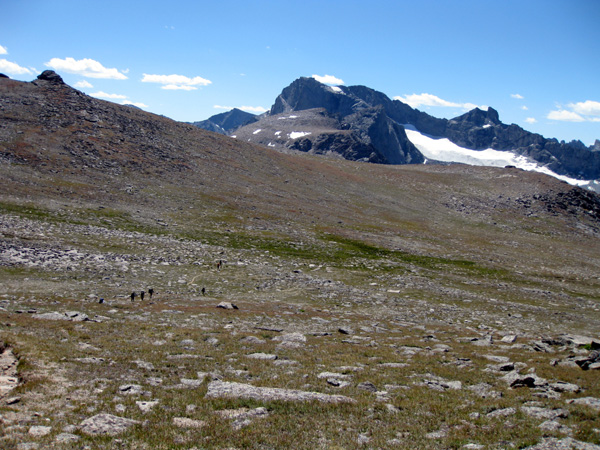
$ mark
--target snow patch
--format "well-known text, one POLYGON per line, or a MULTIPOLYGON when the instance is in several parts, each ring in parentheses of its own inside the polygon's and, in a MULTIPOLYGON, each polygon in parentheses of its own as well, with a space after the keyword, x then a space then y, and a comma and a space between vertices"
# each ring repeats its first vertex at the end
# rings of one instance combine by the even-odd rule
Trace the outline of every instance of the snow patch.
POLYGON ((515 154, 511 152, 495 150, 490 148, 482 150, 473 150, 464 148, 455 144, 446 138, 438 138, 423 134, 416 130, 414 126, 409 124, 404 125, 407 137, 427 159, 481 166, 503 167, 510 165, 525 170, 543 173, 554 177, 573 185, 589 187, 593 189, 591 185, 598 182, 587 180, 580 180, 556 174, 546 167, 540 165, 536 162, 524 156, 515 154))
POLYGON ((489 128, 493 125, 487 124, 485 125, 483 125, 483 127, 484 129, 489 128))
POLYGON ((295 139, 310 135, 312 133, 310 132, 292 132, 288 135, 290 139, 295 139))
POLYGON ((258 129, 254 131, 253 134, 254 135, 255 135, 261 132, 262 130, 263 129, 258 129))
POLYGON ((276 136, 278 136, 283 132, 281 131, 277 131, 273 134, 276 136))
POLYGON ((342 89, 340 87, 336 86, 329 86, 329 89, 334 92, 337 93, 343 93, 342 89))

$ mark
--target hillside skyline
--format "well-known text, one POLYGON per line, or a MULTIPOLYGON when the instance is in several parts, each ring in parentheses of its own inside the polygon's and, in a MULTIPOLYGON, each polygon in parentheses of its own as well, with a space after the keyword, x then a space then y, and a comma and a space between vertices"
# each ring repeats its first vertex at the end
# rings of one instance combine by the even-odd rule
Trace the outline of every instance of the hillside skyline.
POLYGON ((464 0, 450 4, 439 2, 371 2, 368 8, 357 2, 315 2, 291 3, 226 1, 218 3, 179 1, 167 8, 154 0, 145 3, 144 9, 131 2, 105 2, 100 10, 96 5, 65 0, 51 3, 36 1, 26 3, 6 1, 0 32, 0 72, 18 80, 31 81, 46 68, 57 71, 68 84, 92 96, 119 103, 126 103, 181 121, 198 121, 235 107, 257 115, 268 110, 281 90, 299 76, 308 76, 333 85, 365 85, 439 118, 454 118, 475 107, 494 107, 504 123, 514 123, 530 131, 561 141, 581 140, 587 147, 600 137, 600 95, 597 80, 600 64, 596 57, 600 33, 593 21, 600 15, 600 5, 591 1, 546 1, 487 3, 464 0))

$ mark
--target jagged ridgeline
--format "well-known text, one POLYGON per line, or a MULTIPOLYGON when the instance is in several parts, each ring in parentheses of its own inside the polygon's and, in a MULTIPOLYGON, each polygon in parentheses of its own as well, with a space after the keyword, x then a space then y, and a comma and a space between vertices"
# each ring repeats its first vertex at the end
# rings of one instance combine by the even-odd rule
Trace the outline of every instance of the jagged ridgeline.
MULTIPOLYGON (((579 180, 596 180, 600 178, 600 141, 589 148, 579 141, 564 143, 529 132, 514 124, 506 125, 501 122, 497 111, 490 107, 485 111, 477 108, 451 120, 437 118, 413 108, 398 100, 392 100, 384 94, 364 86, 327 86, 312 78, 299 78, 283 90, 268 113, 254 118, 251 123, 228 129, 227 134, 233 134, 240 139, 280 149, 291 149, 321 154, 337 154, 347 159, 389 164, 415 164, 440 162, 425 156, 406 134, 406 128, 437 139, 444 138, 464 149, 481 150, 492 149, 523 157, 538 167, 544 167, 556 174, 579 180)), ((222 114, 196 125, 213 131, 224 118, 222 114)))

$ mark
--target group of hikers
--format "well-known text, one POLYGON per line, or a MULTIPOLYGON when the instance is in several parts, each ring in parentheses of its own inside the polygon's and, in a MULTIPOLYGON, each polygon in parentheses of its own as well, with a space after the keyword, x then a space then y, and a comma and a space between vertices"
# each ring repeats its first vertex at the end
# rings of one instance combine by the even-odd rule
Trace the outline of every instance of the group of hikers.
MULTIPOLYGON (((216 268, 217 270, 221 270, 224 261, 220 260, 216 264, 216 268)), ((130 295, 131 301, 133 302, 137 296, 137 292, 133 291, 130 295)), ((139 295, 142 302, 144 299, 146 293, 145 291, 141 291, 139 295)), ((154 293, 154 291, 152 288, 148 289, 148 293, 151 300, 154 293)), ((202 291, 202 295, 206 295, 206 290, 203 286, 202 291)))
MULTIPOLYGON (((132 302, 134 301, 137 295, 136 291, 132 292, 130 297, 132 302)), ((147 290, 150 297, 151 300, 154 293, 154 290, 151 288, 147 290)), ((140 295, 141 301, 143 301, 145 296, 145 291, 141 291, 139 295, 140 295)))

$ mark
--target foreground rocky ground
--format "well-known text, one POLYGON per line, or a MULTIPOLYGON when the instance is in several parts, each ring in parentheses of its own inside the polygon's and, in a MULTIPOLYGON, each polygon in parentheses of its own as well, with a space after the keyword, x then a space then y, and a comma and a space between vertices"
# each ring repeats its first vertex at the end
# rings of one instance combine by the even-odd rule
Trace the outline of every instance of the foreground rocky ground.
MULTIPOLYGON (((524 448, 595 448, 600 439, 599 341, 596 329, 598 307, 593 301, 548 291, 533 293, 529 304, 489 299, 485 290, 448 288, 448 281, 434 279, 422 262, 398 263, 394 270, 384 267, 394 262, 356 253, 352 271, 332 261, 326 264, 276 255, 269 251, 236 249, 166 236, 85 225, 46 222, 7 214, 1 220, 3 239, 0 260, 4 272, 0 316, 3 346, 1 423, 3 448, 524 448), (140 301, 139 292, 151 288, 155 294, 140 301), (536 305, 536 297, 548 299, 549 308, 536 305), (425 292, 438 292, 439 297, 419 298, 425 292), (129 293, 138 293, 132 303, 129 293)), ((477 275, 472 283, 491 282, 486 275, 477 275)))

